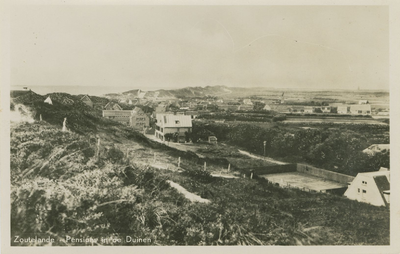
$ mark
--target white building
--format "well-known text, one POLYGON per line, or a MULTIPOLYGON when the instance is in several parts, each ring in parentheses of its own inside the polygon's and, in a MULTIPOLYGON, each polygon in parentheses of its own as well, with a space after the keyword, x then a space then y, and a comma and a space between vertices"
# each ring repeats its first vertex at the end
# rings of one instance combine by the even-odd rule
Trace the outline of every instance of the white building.
POLYGON ((371 115, 371 105, 369 104, 362 104, 360 105, 350 105, 350 114, 355 115, 371 115))
POLYGON ((385 151, 390 151, 390 144, 374 144, 363 150, 363 153, 365 153, 369 155, 375 155, 376 153, 387 152, 385 151))
POLYGON ((180 140, 184 140, 185 135, 185 131, 186 132, 190 133, 192 130, 192 120, 190 115, 185 115, 163 114, 157 114, 156 117, 156 125, 155 136, 160 139, 164 141, 165 141, 165 134, 169 133, 173 134, 177 133, 178 135, 178 141, 180 140))
POLYGON ((340 114, 348 114, 349 112, 349 108, 351 108, 347 105, 340 105, 338 106, 337 107, 337 113, 340 114))
POLYGON ((347 190, 344 194, 347 198, 361 202, 368 203, 375 206, 387 206, 390 202, 390 171, 376 171, 374 172, 358 173, 355 179, 352 181, 347 190))

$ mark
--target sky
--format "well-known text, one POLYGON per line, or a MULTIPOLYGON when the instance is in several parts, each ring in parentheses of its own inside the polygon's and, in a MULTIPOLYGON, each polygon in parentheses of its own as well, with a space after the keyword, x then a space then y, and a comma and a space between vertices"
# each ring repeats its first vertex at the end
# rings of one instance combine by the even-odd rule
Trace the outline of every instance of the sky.
POLYGON ((11 58, 11 86, 83 86, 106 87, 128 87, 146 89, 167 89, 194 86, 220 85, 242 87, 263 87, 309 89, 389 89, 389 10, 387 6, 192 6, 64 5, 21 5, 12 7, 11 14, 10 54, 11 58))

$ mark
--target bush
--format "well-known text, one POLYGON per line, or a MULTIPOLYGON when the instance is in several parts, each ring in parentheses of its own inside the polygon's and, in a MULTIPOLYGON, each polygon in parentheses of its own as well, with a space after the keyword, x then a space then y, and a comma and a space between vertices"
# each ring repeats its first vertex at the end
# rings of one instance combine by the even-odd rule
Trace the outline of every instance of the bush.
POLYGON ((111 161, 113 163, 121 163, 123 158, 124 158, 124 153, 120 150, 118 148, 112 147, 106 153, 106 159, 111 161))

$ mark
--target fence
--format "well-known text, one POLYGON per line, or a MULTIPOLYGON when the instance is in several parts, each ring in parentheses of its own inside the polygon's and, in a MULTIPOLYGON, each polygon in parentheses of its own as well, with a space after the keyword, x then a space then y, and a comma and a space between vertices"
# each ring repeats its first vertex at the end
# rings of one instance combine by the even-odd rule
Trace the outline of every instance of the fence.
POLYGON ((353 181, 355 177, 347 175, 338 173, 331 171, 326 170, 303 164, 297 164, 297 166, 296 171, 316 176, 329 180, 337 182, 344 184, 348 184, 348 183, 353 181))
POLYGON ((254 174, 259 175, 269 174, 278 173, 295 172, 296 170, 296 164, 287 164, 283 165, 276 165, 261 167, 254 167, 242 169, 242 170, 255 172, 254 173, 254 174))

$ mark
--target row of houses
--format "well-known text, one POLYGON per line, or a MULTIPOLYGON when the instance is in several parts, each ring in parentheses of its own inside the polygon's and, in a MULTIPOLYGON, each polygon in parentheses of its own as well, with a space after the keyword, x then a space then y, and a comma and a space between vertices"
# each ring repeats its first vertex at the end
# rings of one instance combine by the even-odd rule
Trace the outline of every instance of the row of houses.
POLYGON ((102 116, 109 119, 128 125, 136 129, 141 130, 150 126, 150 116, 144 112, 140 107, 136 107, 132 110, 123 110, 117 103, 109 102, 104 108, 102 112, 102 116))
POLYGON ((297 114, 318 113, 335 113, 340 114, 361 115, 371 115, 371 105, 369 104, 356 104, 352 105, 339 105, 335 107, 336 106, 296 106, 288 107, 288 112, 291 113, 297 114))

